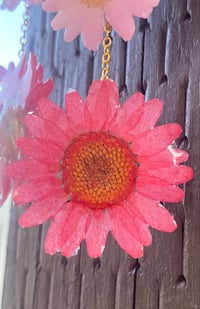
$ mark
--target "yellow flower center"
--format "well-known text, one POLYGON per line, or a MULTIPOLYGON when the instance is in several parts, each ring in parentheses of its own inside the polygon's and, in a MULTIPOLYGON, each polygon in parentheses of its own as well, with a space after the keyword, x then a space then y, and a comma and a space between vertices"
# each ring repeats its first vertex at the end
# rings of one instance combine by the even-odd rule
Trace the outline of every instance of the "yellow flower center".
POLYGON ((81 3, 86 5, 88 7, 104 7, 106 3, 107 2, 111 0, 80 0, 81 3))
POLYGON ((127 143, 120 139, 105 132, 92 132, 80 135, 73 140, 66 150, 61 166, 63 184, 65 192, 70 192, 71 200, 84 204, 88 207, 95 209, 109 207, 126 199, 133 190, 136 179, 137 165, 135 156, 132 152, 127 143))

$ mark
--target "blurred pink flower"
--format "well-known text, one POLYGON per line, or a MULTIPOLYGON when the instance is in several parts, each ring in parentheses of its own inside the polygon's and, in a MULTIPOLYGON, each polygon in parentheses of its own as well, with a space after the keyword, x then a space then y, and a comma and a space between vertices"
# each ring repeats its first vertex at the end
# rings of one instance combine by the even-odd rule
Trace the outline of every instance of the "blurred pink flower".
POLYGON ((17 159, 19 155, 19 151, 16 145, 16 139, 20 136, 24 136, 24 128, 23 119, 25 114, 35 110, 37 106, 37 102, 41 97, 45 97, 49 95, 53 87, 53 83, 50 79, 43 83, 42 76, 43 78, 43 69, 41 64, 38 64, 35 56, 31 54, 27 62, 25 55, 22 59, 16 69, 13 63, 9 64, 8 70, 0 66, 0 205, 3 203, 10 191, 11 187, 10 181, 4 173, 4 171, 6 164, 12 162, 17 159))
MULTIPOLYGON (((2 10, 6 9, 10 11, 11 11, 15 10, 18 5, 20 2, 20 0, 2 0, 0 4, 0 9, 2 10)), ((31 6, 37 4, 38 4, 42 1, 40 0, 28 0, 27 3, 31 6)))
POLYGON ((82 0, 46 0, 42 5, 45 10, 51 12, 58 12, 52 21, 51 25, 54 30, 58 30, 65 27, 64 39, 67 41, 73 41, 81 32, 83 36, 83 43, 88 49, 95 50, 97 49, 102 37, 103 31, 103 27, 106 22, 109 22, 115 31, 126 41, 131 39, 135 30, 135 26, 133 16, 136 16, 146 18, 150 15, 154 7, 158 5, 159 0, 82 0))
POLYGON ((132 257, 137 258, 143 256, 143 246, 149 246, 152 240, 149 226, 165 232, 173 232, 176 228, 176 223, 168 211, 163 207, 159 201, 178 202, 184 198, 184 192, 178 185, 189 181, 193 176, 193 169, 181 164, 189 158, 185 151, 174 148, 170 145, 181 133, 181 127, 177 124, 167 124, 154 127, 162 111, 162 102, 156 98, 144 103, 144 97, 140 92, 133 95, 120 106, 118 90, 114 82, 110 80, 94 81, 90 88, 85 102, 76 91, 66 94, 66 112, 61 109, 47 98, 42 98, 38 103, 38 115, 26 115, 25 123, 30 133, 28 137, 19 138, 17 143, 22 152, 28 156, 24 159, 16 162, 7 167, 7 174, 22 183, 13 191, 14 202, 19 205, 31 203, 30 207, 25 211, 19 219, 19 224, 23 227, 29 227, 37 225, 52 219, 45 243, 45 251, 51 255, 59 251, 65 256, 70 256, 76 252, 80 245, 81 241, 85 239, 89 256, 95 258, 101 255, 105 246, 109 230, 120 246, 132 257))

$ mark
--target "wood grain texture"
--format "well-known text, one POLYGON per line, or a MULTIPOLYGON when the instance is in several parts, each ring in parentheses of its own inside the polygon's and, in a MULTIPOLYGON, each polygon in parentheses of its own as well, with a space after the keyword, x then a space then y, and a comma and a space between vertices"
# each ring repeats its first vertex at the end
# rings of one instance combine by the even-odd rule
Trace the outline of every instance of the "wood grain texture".
MULTIPOLYGON (((122 101, 136 91, 142 91, 147 99, 158 97, 165 102, 164 112, 158 123, 178 122, 183 128, 183 133, 177 142, 180 148, 186 149, 190 154, 189 164, 195 169, 195 179, 184 186, 186 193, 183 203, 165 205, 174 216, 178 224, 177 231, 169 235, 152 230, 153 242, 151 247, 146 248, 144 257, 138 260, 134 260, 122 251, 110 235, 102 258, 93 260, 88 257, 84 242, 77 255, 67 259, 57 254, 53 256, 46 255, 43 250, 43 245, 48 223, 41 226, 23 230, 17 226, 17 219, 23 209, 12 208, 3 305, 3 309, 200 309, 200 191, 200 162, 199 158, 200 150, 200 44, 200 0, 161 0, 159 5, 147 21, 136 19, 136 33, 132 41, 125 43, 114 34, 110 77, 116 81, 120 91, 122 101)), ((43 13, 38 6, 30 10, 33 15, 29 38, 29 47, 36 55, 45 68, 45 77, 53 76, 55 83, 52 99, 62 106, 65 92, 70 88, 76 88, 84 98, 93 79, 100 79, 102 48, 93 53, 83 48, 79 39, 69 44, 63 42, 63 31, 56 33, 49 30, 49 26, 52 15, 43 13)))

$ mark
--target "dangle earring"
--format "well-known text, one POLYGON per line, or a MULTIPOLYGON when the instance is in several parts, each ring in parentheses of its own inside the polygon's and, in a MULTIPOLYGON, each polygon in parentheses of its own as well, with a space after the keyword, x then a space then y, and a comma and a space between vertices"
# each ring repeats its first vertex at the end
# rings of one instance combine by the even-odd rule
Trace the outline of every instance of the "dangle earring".
MULTIPOLYGON (((77 253, 83 240, 85 240, 89 256, 97 259, 103 252, 109 230, 117 242, 128 254, 135 258, 142 257, 144 247, 151 244, 152 239, 149 226, 161 231, 172 232, 177 228, 173 217, 160 202, 179 202, 184 198, 184 191, 178 186, 190 180, 194 177, 192 169, 182 164, 188 159, 188 154, 172 145, 182 132, 181 127, 175 123, 155 126, 162 112, 163 103, 157 98, 146 102, 143 93, 136 93, 131 96, 122 104, 120 103, 119 92, 115 83, 109 77, 110 50, 112 43, 111 35, 112 27, 107 22, 104 27, 105 37, 103 41, 102 72, 101 79, 93 81, 86 99, 82 99, 78 92, 74 90, 67 93, 65 97, 65 111, 48 99, 48 90, 44 95, 43 90, 35 99, 36 89, 29 88, 29 93, 28 97, 36 107, 32 112, 24 116, 24 122, 28 135, 17 139, 17 145, 24 157, 8 166, 6 170, 7 177, 13 178, 18 184, 13 191, 13 200, 16 205, 31 204, 19 219, 19 224, 23 227, 34 226, 52 220, 45 241, 45 252, 51 254, 60 251, 62 255, 69 257, 77 253)), ((96 5, 96 1, 86 1, 90 4, 96 5)), ((44 84, 40 77, 42 90, 44 84)), ((46 0, 44 6, 51 2, 46 0)), ((113 1, 104 2, 108 5, 113 1)), ((35 77, 40 73, 36 70, 35 77)), ((24 79, 25 73, 20 76, 24 79)))

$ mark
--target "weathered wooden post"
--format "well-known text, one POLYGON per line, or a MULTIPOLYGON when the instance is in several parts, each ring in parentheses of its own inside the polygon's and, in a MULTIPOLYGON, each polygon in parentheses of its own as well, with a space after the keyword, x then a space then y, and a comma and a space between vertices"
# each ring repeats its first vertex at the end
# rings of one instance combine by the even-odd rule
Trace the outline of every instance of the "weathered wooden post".
MULTIPOLYGON (((92 260, 87 255, 84 243, 77 255, 67 259, 58 254, 54 256, 46 255, 43 250, 43 243, 48 224, 26 230, 17 226, 17 218, 22 210, 12 209, 10 228, 6 274, 3 303, 3 309, 170 309, 200 309, 200 209, 199 205, 200 189, 199 183, 200 179, 200 106, 199 102, 200 82, 200 0, 194 0, 161 0, 159 5, 148 20, 136 20, 137 29, 134 38, 129 43, 125 43, 116 36, 113 42, 110 77, 116 81, 123 99, 137 91, 142 91, 147 99, 158 97, 165 102, 162 123, 177 122, 183 127, 184 131, 177 143, 190 153, 190 165, 195 169, 195 179, 185 186, 186 193, 184 201, 178 205, 166 205, 178 223, 178 229, 171 235, 153 231, 153 243, 151 247, 146 248, 144 257, 135 261, 121 250, 110 235, 105 250, 101 258, 92 260)), ((62 106, 65 92, 70 88, 75 88, 85 97, 92 80, 100 78, 102 49, 95 53, 84 49, 79 39, 69 44, 63 42, 63 33, 52 32, 49 27, 51 16, 41 11, 40 7, 30 9, 33 16, 29 38, 29 49, 37 55, 39 61, 44 65, 46 78, 52 76, 55 82, 52 98, 62 106)))

